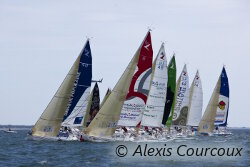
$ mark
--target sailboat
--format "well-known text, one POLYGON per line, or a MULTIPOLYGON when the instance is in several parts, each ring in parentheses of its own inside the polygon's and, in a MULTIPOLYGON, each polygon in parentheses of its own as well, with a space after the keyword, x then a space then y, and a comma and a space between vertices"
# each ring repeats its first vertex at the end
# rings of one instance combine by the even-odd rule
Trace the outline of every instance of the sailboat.
POLYGON ((182 128, 186 126, 188 110, 189 100, 189 79, 187 71, 186 65, 184 65, 183 69, 179 78, 177 82, 175 98, 175 104, 174 111, 173 115, 172 126, 176 128, 177 132, 181 130, 178 128, 182 128))
POLYGON ((98 112, 100 107, 100 101, 99 88, 97 82, 96 82, 94 87, 92 91, 88 102, 88 106, 86 112, 83 123, 83 128, 86 128, 94 118, 98 112))
POLYGON ((175 99, 176 79, 176 69, 175 54, 174 54, 169 63, 168 68, 168 76, 167 89, 166 100, 164 109, 164 113, 162 121, 162 124, 167 126, 169 129, 172 123, 172 120, 174 108, 175 101, 174 97, 175 99))
POLYGON ((198 69, 194 78, 190 88, 189 91, 189 102, 188 113, 187 122, 187 126, 191 128, 191 132, 192 130, 194 132, 197 128, 201 119, 202 114, 203 98, 203 94, 201 81, 200 76, 198 71, 198 69))
POLYGON ((227 122, 229 106, 229 88, 228 79, 225 68, 223 67, 221 74, 214 89, 214 90, 209 102, 204 114, 199 124, 198 131, 203 134, 205 134, 212 135, 214 128, 214 126, 220 126, 225 127, 227 126, 227 122))
POLYGON ((3 132, 8 133, 17 133, 17 131, 15 131, 10 128, 3 130, 3 132))
MULTIPOLYGON (((141 45, 136 52, 134 56, 116 85, 96 116, 92 121, 84 133, 82 137, 86 140, 92 140, 96 141, 97 140, 110 139, 116 130, 118 121, 119 121, 122 109, 125 110, 130 111, 130 109, 135 109, 132 111, 136 111, 140 114, 134 114, 135 118, 140 117, 143 107, 145 107, 146 99, 147 95, 140 93, 141 91, 147 93, 147 89, 140 84, 145 82, 145 81, 149 76, 151 72, 152 61, 152 57, 153 53, 152 48, 150 31, 149 30, 141 45), (134 100, 132 99, 139 101, 140 105, 129 104, 130 100, 134 100), (124 105, 124 100, 128 100, 128 102, 124 105), (127 106, 128 108, 124 107, 127 106)), ((137 121, 133 121, 134 125, 138 124, 141 118, 135 120, 137 121)), ((125 115, 125 112, 122 114, 125 115)))
POLYGON ((152 72, 151 81, 149 92, 146 104, 145 109, 143 112, 141 124, 142 126, 155 127, 162 127, 162 120, 163 116, 166 97, 167 89, 167 74, 168 76, 167 69, 167 63, 166 56, 164 48, 164 44, 162 44, 157 56, 154 61, 152 68, 152 72))
POLYGON ((42 114, 32 129, 31 135, 36 138, 58 140, 59 131, 63 122, 67 125, 73 125, 79 126, 81 123, 85 114, 86 108, 86 102, 89 96, 90 87, 91 83, 92 75, 92 59, 89 41, 88 39, 80 54, 69 71, 61 85, 43 113, 42 114))

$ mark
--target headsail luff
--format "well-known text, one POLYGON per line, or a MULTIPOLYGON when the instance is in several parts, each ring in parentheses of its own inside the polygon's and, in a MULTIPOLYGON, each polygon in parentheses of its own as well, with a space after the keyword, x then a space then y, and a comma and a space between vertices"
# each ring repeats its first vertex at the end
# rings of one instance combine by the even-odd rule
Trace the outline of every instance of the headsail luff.
POLYGON ((145 109, 145 105, 146 103, 149 90, 150 83, 152 70, 152 65, 153 53, 151 39, 150 35, 148 35, 144 41, 143 46, 140 50, 138 64, 137 62, 137 67, 130 84, 129 90, 127 94, 126 99, 124 102, 121 113, 118 123, 119 126, 133 126, 131 127, 139 126, 141 121, 142 115, 143 110, 145 109))
POLYGON ((148 32, 144 40, 141 45, 138 49, 134 56, 121 77, 114 88, 109 96, 94 119, 90 124, 86 130, 85 133, 90 136, 101 137, 109 137, 114 133, 117 126, 117 123, 120 117, 121 110, 126 97, 129 90, 130 84, 131 82, 137 67, 137 65, 141 51, 141 49, 146 46, 145 45, 146 41, 151 43, 151 41, 150 32, 148 32))
POLYGON ((203 98, 202 86, 201 81, 198 70, 197 71, 197 72, 190 88, 189 100, 188 117, 187 121, 187 125, 192 126, 198 126, 201 119, 202 114, 203 98))
POLYGON ((164 113, 163 117, 162 124, 168 126, 166 127, 170 127, 172 123, 173 112, 174 110, 175 99, 176 81, 176 67, 175 56, 174 54, 170 61, 168 67, 168 76, 167 89, 166 100, 164 109, 164 113))
POLYGON ((218 107, 216 113, 215 121, 214 125, 217 126, 227 126, 227 122, 229 107, 229 86, 228 79, 225 68, 223 67, 220 78, 221 78, 221 83, 219 99, 218 103, 218 107))
POLYGON ((219 78, 215 87, 212 95, 205 111, 204 115, 203 115, 198 127, 198 131, 202 133, 209 133, 213 132, 214 128, 214 122, 216 114, 216 112, 218 105, 219 95, 220 91, 221 79, 219 78))
POLYGON ((175 106, 173 116, 172 125, 177 126, 186 126, 188 109, 189 99, 189 79, 188 77, 186 65, 184 65, 184 67, 180 76, 177 82, 176 92, 175 101, 175 106))
POLYGON ((108 89, 105 96, 102 101, 100 105, 100 109, 106 101, 110 94, 111 94, 111 91, 108 87, 108 89))
POLYGON ((157 56, 154 61, 152 68, 152 72, 151 81, 149 92, 145 109, 143 112, 141 125, 144 126, 157 127, 161 127, 166 97, 167 83, 167 74, 168 76, 167 69, 167 63, 165 51, 164 46, 164 44, 162 44, 157 56))
MULTIPOLYGON (((33 136, 44 137, 55 137, 58 135, 61 124, 63 120, 63 117, 68 106, 70 100, 72 96, 72 92, 76 81, 79 76, 78 70, 79 70, 80 63, 86 52, 85 47, 89 45, 89 41, 87 41, 84 47, 68 73, 54 96, 32 129, 32 134, 33 136)), ((87 67, 85 66, 86 69, 88 67, 92 65, 88 64, 87 63, 87 67)))
POLYGON ((97 82, 96 82, 94 87, 91 93, 91 96, 90 96, 88 105, 84 119, 83 126, 84 128, 88 126, 98 112, 100 107, 100 103, 99 88, 97 82))

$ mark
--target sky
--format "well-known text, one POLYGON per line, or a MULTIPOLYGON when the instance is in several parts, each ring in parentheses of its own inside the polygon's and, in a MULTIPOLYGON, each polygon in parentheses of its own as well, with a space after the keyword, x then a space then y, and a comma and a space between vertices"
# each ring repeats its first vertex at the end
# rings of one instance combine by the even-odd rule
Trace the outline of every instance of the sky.
POLYGON ((179 0, 175 1, 161 0, 128 0, 124 1, 110 0, 105 1, 92 0, 66 1, 62 0, 52 1, 48 0, 38 1, 16 1, 0 0, 0 73, 1 77, 0 90, 0 124, 34 125, 50 101, 86 42, 87 37, 91 39, 90 43, 93 57, 93 79, 103 79, 103 83, 99 84, 102 99, 108 87, 113 88, 141 43, 149 28, 152 29, 152 44, 155 57, 160 48, 161 42, 165 42, 166 53, 169 61, 174 51, 176 55, 177 71, 177 78, 186 62, 189 76, 190 86, 197 69, 199 70, 202 82, 203 92, 203 112, 204 112, 224 64, 228 74, 230 90, 230 107, 228 121, 228 126, 235 127, 250 127, 250 110, 248 106, 250 92, 248 88, 250 81, 249 77, 250 49, 250 0, 179 0))

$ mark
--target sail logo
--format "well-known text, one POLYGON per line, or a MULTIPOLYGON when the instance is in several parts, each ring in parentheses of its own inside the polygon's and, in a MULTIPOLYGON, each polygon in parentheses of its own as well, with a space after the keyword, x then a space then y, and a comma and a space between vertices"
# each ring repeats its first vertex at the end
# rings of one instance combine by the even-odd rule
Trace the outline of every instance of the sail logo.
POLYGON ((53 130, 54 129, 50 126, 45 126, 43 130, 45 132, 52 132, 53 130))
POLYGON ((145 41, 146 45, 143 47, 149 51, 149 46, 152 45, 147 43, 149 42, 145 41))
POLYGON ((84 51, 84 55, 88 57, 89 57, 90 52, 86 49, 84 51))
POLYGON ((165 83, 160 82, 156 81, 152 81, 152 86, 159 87, 165 87, 165 83))
POLYGON ((164 68, 164 61, 159 61, 157 67, 159 68, 157 69, 163 70, 164 68))
POLYGON ((87 68, 89 66, 87 65, 89 64, 85 63, 80 62, 82 66, 87 68))
POLYGON ((194 84, 194 86, 199 87, 199 81, 195 81, 194 84))
POLYGON ((204 126, 203 124, 203 129, 208 129, 208 125, 206 123, 204 126))
POLYGON ((218 107, 222 110, 226 109, 225 108, 226 103, 224 101, 220 101, 218 105, 218 107))
POLYGON ((71 96, 68 103, 67 108, 65 112, 65 116, 69 117, 68 116, 70 115, 68 115, 70 107, 72 104, 73 98, 74 100, 74 96, 76 89, 76 88, 78 84, 79 79, 81 74, 82 73, 78 72, 75 80, 73 89, 71 93, 71 96))
POLYGON ((171 64, 170 68, 173 69, 174 69, 174 64, 171 64))
POLYGON ((163 54, 165 53, 161 53, 161 55, 160 59, 163 60, 164 60, 165 55, 163 54))
POLYGON ((106 127, 110 128, 114 128, 117 127, 117 122, 112 122, 107 124, 109 125, 106 127))

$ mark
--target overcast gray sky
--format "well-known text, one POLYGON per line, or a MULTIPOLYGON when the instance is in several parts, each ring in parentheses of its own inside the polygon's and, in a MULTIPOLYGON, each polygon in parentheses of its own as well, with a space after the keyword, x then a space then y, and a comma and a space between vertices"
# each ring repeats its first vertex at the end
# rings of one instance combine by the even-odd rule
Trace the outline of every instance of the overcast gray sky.
POLYGON ((203 113, 205 109, 220 74, 223 64, 225 64, 229 79, 230 89, 230 108, 228 122, 229 126, 250 126, 249 96, 250 92, 248 88, 249 83, 250 43, 250 1, 246 0, 180 0, 176 1, 158 0, 129 0, 119 1, 115 0, 101 1, 96 0, 62 1, 52 1, 48 0, 38 1, 16 1, 0 0, 0 72, 1 76, 0 91, 0 124, 16 124, 31 125, 35 123, 44 110, 65 77, 82 48, 86 40, 86 36, 91 37, 91 45, 93 60, 93 79, 104 78, 100 88, 102 98, 108 87, 113 88, 146 34, 148 27, 152 28, 152 43, 155 57, 160 47, 161 42, 164 41, 169 61, 172 53, 176 52, 177 72, 178 77, 185 62, 186 62, 191 84, 197 69, 199 69, 202 81, 204 96, 203 113))

